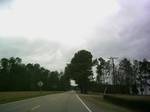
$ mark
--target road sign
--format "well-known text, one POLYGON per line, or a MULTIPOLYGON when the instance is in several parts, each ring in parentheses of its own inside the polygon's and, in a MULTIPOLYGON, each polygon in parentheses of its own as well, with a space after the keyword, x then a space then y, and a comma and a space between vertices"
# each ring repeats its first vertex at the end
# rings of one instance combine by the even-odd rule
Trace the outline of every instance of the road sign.
POLYGON ((42 81, 40 81, 37 83, 39 87, 42 87, 44 85, 42 81))

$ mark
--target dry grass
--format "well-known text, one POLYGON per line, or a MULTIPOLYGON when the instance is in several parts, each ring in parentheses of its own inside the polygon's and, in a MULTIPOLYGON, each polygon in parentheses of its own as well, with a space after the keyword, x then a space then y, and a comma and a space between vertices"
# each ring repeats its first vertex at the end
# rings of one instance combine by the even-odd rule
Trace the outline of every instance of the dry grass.
POLYGON ((23 100, 23 99, 35 97, 49 94, 59 93, 61 91, 44 91, 40 93, 39 91, 22 91, 20 92, 0 92, 0 104, 14 101, 23 100))

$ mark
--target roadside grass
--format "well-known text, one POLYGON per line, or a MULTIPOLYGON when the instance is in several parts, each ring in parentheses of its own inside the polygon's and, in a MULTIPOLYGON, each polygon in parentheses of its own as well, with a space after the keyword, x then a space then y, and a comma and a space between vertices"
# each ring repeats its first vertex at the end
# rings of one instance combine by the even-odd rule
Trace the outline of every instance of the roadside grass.
POLYGON ((150 101, 150 96, 139 96, 127 95, 113 94, 109 94, 107 95, 111 96, 124 99, 137 100, 141 100, 150 101))
POLYGON ((150 108, 150 96, 137 96, 127 95, 111 94, 106 94, 104 97, 105 100, 114 104, 125 107, 129 108, 143 112, 149 112, 150 108))
POLYGON ((34 97, 42 96, 50 94, 60 93, 64 91, 42 91, 41 93, 38 91, 23 91, 17 92, 19 91, 15 92, 0 92, 0 104, 2 104, 15 101, 21 100, 34 97))
POLYGON ((103 95, 83 95, 79 94, 79 95, 83 100, 83 101, 92 103, 93 104, 101 110, 103 111, 101 112, 134 112, 134 111, 127 108, 122 107, 111 103, 104 100, 102 96, 103 95))

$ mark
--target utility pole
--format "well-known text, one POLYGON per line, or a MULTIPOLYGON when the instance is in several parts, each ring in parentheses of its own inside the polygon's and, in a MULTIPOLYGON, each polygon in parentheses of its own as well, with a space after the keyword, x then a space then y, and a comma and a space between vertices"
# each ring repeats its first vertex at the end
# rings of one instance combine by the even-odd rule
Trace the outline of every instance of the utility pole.
POLYGON ((119 58, 117 57, 112 57, 108 58, 112 61, 112 65, 113 73, 112 72, 113 76, 114 85, 116 85, 116 80, 115 71, 115 67, 114 60, 119 58))

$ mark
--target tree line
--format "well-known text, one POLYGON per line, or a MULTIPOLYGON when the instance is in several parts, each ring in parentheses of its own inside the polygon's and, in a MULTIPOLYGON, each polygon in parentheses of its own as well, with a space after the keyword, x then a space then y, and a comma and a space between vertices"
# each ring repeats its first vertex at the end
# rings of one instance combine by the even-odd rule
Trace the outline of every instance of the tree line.
POLYGON ((145 87, 149 86, 150 88, 150 63, 148 60, 144 59, 142 61, 136 60, 132 61, 128 60, 130 59, 124 58, 118 61, 117 60, 118 64, 114 64, 114 59, 110 58, 111 59, 105 59, 101 57, 97 58, 98 59, 93 59, 91 52, 84 50, 80 50, 74 55, 71 61, 65 68, 65 75, 70 79, 71 79, 75 80, 78 85, 78 87, 81 91, 81 93, 87 93, 88 90, 94 91, 98 91, 102 92, 107 88, 108 93, 115 93, 134 94, 138 94, 138 92, 142 92, 140 93, 143 94, 145 87), (93 76, 93 72, 92 68, 96 66, 96 71, 97 75, 95 79, 93 76))
POLYGON ((40 81, 42 81, 44 85, 43 85, 42 89, 45 90, 68 90, 70 86, 70 83, 68 79, 64 76, 63 72, 53 71, 51 71, 40 66, 40 64, 34 64, 30 63, 26 64, 22 63, 22 59, 17 57, 16 58, 12 57, 10 58, 2 58, 0 61, 0 91, 34 91, 39 90, 38 84, 36 84, 40 81))
POLYGON ((121 93, 136 94, 140 93, 143 94, 145 88, 148 87, 149 89, 150 85, 150 63, 147 59, 139 60, 134 60, 130 61, 130 59, 124 58, 119 61, 118 60, 118 64, 114 64, 114 62, 110 62, 113 60, 105 60, 101 57, 97 59, 98 63, 96 64, 97 70, 97 82, 102 85, 102 84, 106 86, 109 85, 110 85, 107 79, 111 74, 112 78, 111 76, 112 81, 111 86, 112 84, 114 88, 115 87, 116 91, 121 93))
POLYGON ((93 58, 92 53, 86 50, 81 50, 77 52, 76 52, 69 63, 66 66, 63 72, 53 71, 51 71, 40 66, 40 64, 34 64, 30 63, 26 64, 23 63, 21 58, 16 57, 16 58, 12 57, 10 58, 2 58, 0 61, 0 91, 34 91, 39 90, 38 84, 37 83, 41 80, 44 84, 42 87, 43 90, 67 90, 71 89, 70 80, 74 80, 78 84, 77 85, 76 89, 80 89, 81 93, 86 93, 89 91, 94 91, 103 92, 106 88, 108 93, 114 93, 133 94, 137 94, 140 92, 142 95, 146 87, 150 87, 150 63, 149 61, 145 59, 141 60, 132 60, 132 61, 126 58, 123 58, 116 61, 118 63, 114 63, 114 59, 113 58, 107 59, 100 57, 96 59, 93 58), (96 69, 95 73, 97 74, 95 78, 94 75, 93 67, 97 68, 96 69))

